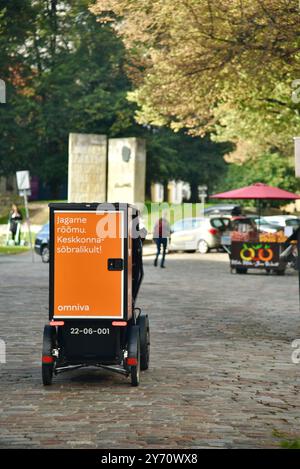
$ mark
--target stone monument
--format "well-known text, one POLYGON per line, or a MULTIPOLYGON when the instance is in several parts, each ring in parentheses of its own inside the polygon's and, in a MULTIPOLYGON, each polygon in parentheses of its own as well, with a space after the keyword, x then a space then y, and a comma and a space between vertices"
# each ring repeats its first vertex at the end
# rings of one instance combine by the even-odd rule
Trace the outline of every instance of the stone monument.
POLYGON ((106 183, 107 161, 107 135, 83 134, 71 133, 69 136, 69 156, 68 179, 68 202, 102 202, 106 201, 106 183))
POLYGON ((146 162, 146 147, 145 140, 137 138, 115 138, 109 139, 108 148, 108 193, 107 202, 141 203, 144 203, 145 197, 145 184, 146 162))

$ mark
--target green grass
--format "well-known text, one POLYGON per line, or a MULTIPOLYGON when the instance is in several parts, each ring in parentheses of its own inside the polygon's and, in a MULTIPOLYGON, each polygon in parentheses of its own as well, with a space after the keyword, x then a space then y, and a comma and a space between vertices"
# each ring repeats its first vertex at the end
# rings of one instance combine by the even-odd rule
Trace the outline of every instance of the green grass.
POLYGON ((279 443, 281 448, 286 449, 300 449, 300 439, 291 437, 288 435, 284 433, 277 430, 273 430, 272 435, 276 438, 280 439, 279 443))
POLYGON ((0 246, 0 255, 5 255, 18 254, 26 252, 29 250, 29 246, 0 246))
MULTIPOLYGON (((157 203, 145 202, 145 209, 142 213, 142 217, 146 228, 148 232, 151 232, 158 218, 162 216, 162 212, 163 214, 166 209, 166 216, 168 220, 171 225, 177 221, 183 218, 194 217, 201 216, 200 211, 201 204, 190 203, 182 204, 170 205, 167 203, 157 203), (167 209, 171 206, 170 210, 167 209)), ((205 204, 205 208, 215 204, 208 203, 210 204, 205 204)))
POLYGON ((280 446, 285 449, 300 449, 300 439, 296 439, 294 440, 285 440, 281 441, 280 446))

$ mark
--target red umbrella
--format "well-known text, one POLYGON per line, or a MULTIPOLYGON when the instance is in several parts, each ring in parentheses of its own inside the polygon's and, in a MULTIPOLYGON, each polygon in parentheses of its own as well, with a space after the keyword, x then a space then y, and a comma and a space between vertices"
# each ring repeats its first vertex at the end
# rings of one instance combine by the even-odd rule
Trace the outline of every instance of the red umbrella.
MULTIPOLYGON (((261 206, 260 201, 261 199, 278 200, 293 200, 300 199, 300 196, 276 187, 269 186, 263 183, 257 183, 238 189, 218 194, 211 196, 211 198, 222 199, 258 199, 258 209, 259 221, 261 216, 261 206)), ((260 220, 259 223, 260 226, 260 220)))
POLYGON ((300 199, 300 195, 294 194, 276 187, 269 186, 265 184, 261 183, 256 183, 249 186, 234 190, 226 192, 213 195, 211 198, 222 199, 262 199, 293 200, 300 199))

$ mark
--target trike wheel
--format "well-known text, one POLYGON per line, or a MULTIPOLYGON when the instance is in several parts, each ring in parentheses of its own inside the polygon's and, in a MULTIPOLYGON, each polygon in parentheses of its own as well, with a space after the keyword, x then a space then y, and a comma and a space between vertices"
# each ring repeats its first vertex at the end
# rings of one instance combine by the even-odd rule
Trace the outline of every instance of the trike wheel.
POLYGON ((128 357, 127 362, 130 370, 131 382, 132 386, 138 386, 140 381, 140 329, 138 325, 134 326, 131 326, 129 334, 128 343, 128 357))
POLYGON ((150 350, 150 333, 149 320, 148 315, 144 314, 142 314, 138 317, 137 323, 140 329, 140 366, 141 370, 146 370, 149 368, 150 350))
POLYGON ((131 378, 131 385, 134 386, 138 386, 140 382, 140 344, 138 339, 137 354, 137 365, 132 365, 131 368, 130 372, 131 378))
POLYGON ((51 385, 52 383, 54 363, 54 358, 52 354, 53 349, 55 345, 56 332, 55 328, 45 324, 43 338, 42 361, 42 380, 44 385, 51 385))

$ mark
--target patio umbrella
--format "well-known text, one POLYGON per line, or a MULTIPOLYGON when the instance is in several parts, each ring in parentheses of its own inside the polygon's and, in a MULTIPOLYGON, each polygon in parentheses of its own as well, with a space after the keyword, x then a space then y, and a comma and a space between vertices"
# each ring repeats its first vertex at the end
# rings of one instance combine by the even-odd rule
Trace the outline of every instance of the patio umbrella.
POLYGON ((269 200, 295 200, 300 199, 300 195, 295 194, 279 188, 270 186, 263 183, 256 183, 249 186, 213 195, 211 198, 220 199, 253 199, 258 200, 258 205, 259 217, 260 219, 261 206, 260 201, 264 199, 269 200))
POLYGON ((298 195, 276 187, 269 186, 263 183, 256 183, 249 186, 234 190, 226 192, 213 195, 211 198, 222 199, 255 199, 260 200, 264 199, 275 200, 293 200, 300 199, 300 195, 298 195))

